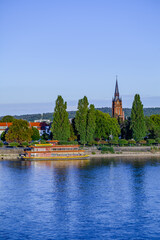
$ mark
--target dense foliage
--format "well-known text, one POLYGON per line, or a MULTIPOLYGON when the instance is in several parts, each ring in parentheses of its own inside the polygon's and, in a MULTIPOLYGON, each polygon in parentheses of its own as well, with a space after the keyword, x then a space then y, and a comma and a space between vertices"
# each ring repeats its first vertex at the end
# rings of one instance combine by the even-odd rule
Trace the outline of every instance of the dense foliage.
POLYGON ((86 144, 87 142, 87 122, 88 108, 88 104, 89 106, 88 100, 86 96, 84 96, 84 98, 79 100, 78 105, 78 109, 76 113, 75 119, 75 123, 76 129, 78 133, 78 135, 80 139, 81 144, 86 144))
POLYGON ((145 120, 147 128, 148 137, 151 138, 160 138, 160 115, 152 115, 149 117, 145 117, 145 120))
POLYGON ((120 127, 116 118, 111 118, 109 114, 104 113, 98 110, 96 110, 96 123, 95 134, 95 138, 103 139, 107 139, 111 136, 112 137, 118 137, 118 136, 120 133, 120 127))
POLYGON ((39 140, 40 138, 39 130, 37 128, 33 127, 32 128, 32 133, 31 137, 33 141, 39 140))
POLYGON ((20 120, 22 119, 18 120, 16 120, 18 119, 14 120, 12 125, 10 127, 7 133, 6 134, 5 138, 7 142, 16 142, 18 143, 27 142, 25 141, 29 142, 33 139, 31 138, 32 134, 32 130, 33 129, 29 128, 29 123, 25 120, 20 120))
POLYGON ((65 102, 61 96, 58 96, 57 98, 55 107, 53 115, 53 121, 51 130, 53 135, 53 139, 60 140, 68 141, 67 140, 69 139, 70 135, 70 125, 68 117, 68 112, 66 111, 67 107, 67 103, 65 102))
POLYGON ((87 142, 89 143, 93 141, 94 140, 94 136, 96 125, 96 113, 95 108, 93 104, 91 104, 88 111, 87 120, 87 142))
POLYGON ((7 115, 3 117, 2 116, 1 122, 13 122, 15 118, 13 116, 7 115))
POLYGON ((146 135, 146 126, 144 117, 143 108, 142 102, 141 102, 139 94, 136 94, 134 98, 134 99, 131 112, 131 131, 132 129, 133 138, 137 141, 142 140, 146 135))
MULTIPOLYGON (((127 145, 133 146, 137 143, 143 145, 154 145, 160 142, 160 114, 153 114, 150 116, 144 116, 144 111, 146 115, 146 109, 144 109, 139 95, 136 94, 133 102, 132 109, 125 109, 131 112, 131 117, 126 118, 126 120, 121 122, 110 116, 111 112, 111 108, 104 108, 96 109, 92 103, 90 106, 86 96, 79 100, 77 111, 67 112, 67 104, 60 95, 58 96, 56 102, 52 118, 48 112, 42 116, 47 119, 53 119, 53 123, 51 129, 52 133, 49 135, 45 133, 41 136, 41 139, 47 140, 53 138, 58 140, 62 143, 66 143, 69 141, 77 144, 77 141, 82 144, 95 145, 103 144, 124 146, 127 145)), ((27 121, 20 119, 18 120, 11 116, 7 115, 0 119, 4 122, 13 122, 13 124, 10 128, 5 130, 1 135, 1 140, 6 141, 14 145, 16 141, 20 145, 27 145, 32 140, 38 140, 40 139, 39 131, 35 128, 30 129, 27 121)), ((160 108, 148 108, 148 114, 154 112, 160 112, 160 108)), ((26 116, 33 116, 33 119, 41 118, 41 115, 36 114, 34 115, 23 115, 26 116)))

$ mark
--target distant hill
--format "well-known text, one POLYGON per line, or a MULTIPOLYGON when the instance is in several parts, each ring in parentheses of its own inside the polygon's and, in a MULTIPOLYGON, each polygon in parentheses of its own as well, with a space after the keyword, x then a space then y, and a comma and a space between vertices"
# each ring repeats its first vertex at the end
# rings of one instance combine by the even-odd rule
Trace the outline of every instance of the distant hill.
MULTIPOLYGON (((27 114, 25 115, 18 115, 20 116, 15 115, 14 117, 17 119, 24 119, 28 121, 32 121, 31 122, 35 120, 41 119, 42 114, 27 114)), ((155 114, 160 114, 160 108, 156 107, 157 108, 144 108, 144 114, 145 116, 149 116, 155 114)), ((106 107, 102 108, 96 108, 99 110, 105 113, 110 113, 108 114, 112 115, 112 108, 106 107)), ((43 119, 50 119, 52 122, 53 118, 53 113, 44 113, 43 115, 43 119)), ((131 114, 131 109, 129 108, 123 108, 126 118, 127 116, 128 118, 131 114)), ((68 111, 69 115, 69 118, 74 118, 75 116, 76 111, 68 111)), ((2 118, 1 116, 0 119, 2 118)))

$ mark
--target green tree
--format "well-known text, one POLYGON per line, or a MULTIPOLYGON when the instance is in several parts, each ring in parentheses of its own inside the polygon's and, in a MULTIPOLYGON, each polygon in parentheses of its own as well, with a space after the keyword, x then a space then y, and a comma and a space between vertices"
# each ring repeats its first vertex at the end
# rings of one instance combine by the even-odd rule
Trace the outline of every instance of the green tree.
POLYGON ((88 111, 87 122, 87 142, 89 143, 93 141, 94 140, 94 136, 96 125, 96 113, 95 108, 93 104, 91 104, 88 111))
POLYGON ((89 106, 88 100, 86 96, 84 96, 84 98, 79 100, 78 105, 78 109, 76 113, 75 119, 75 123, 76 129, 78 133, 80 140, 81 144, 86 144, 87 142, 87 120, 88 108, 88 104, 89 106))
POLYGON ((1 122, 13 122, 15 119, 13 116, 7 115, 3 117, 2 116, 1 122))
POLYGON ((121 135, 122 139, 131 139, 132 137, 132 131, 130 126, 131 124, 131 120, 129 116, 128 119, 127 119, 122 123, 121 124, 121 135))
POLYGON ((75 131, 73 123, 73 119, 70 125, 70 136, 69 141, 72 141, 77 140, 76 132, 75 131))
POLYGON ((145 117, 145 120, 147 128, 147 133, 149 138, 155 138, 153 139, 160 138, 160 115, 152 115, 149 117, 145 117))
POLYGON ((65 102, 61 96, 58 96, 57 98, 55 107, 53 117, 53 122, 51 130, 53 135, 53 138, 57 140, 63 141, 67 141, 69 139, 70 135, 70 125, 68 117, 68 112, 66 111, 67 107, 67 103, 65 102))
POLYGON ((118 137, 118 136, 120 133, 120 127, 116 118, 111 118, 109 114, 101 112, 102 111, 96 110, 96 122, 95 137, 101 139, 107 139, 111 134, 114 137, 118 137))
POLYGON ((31 137, 33 141, 39 140, 40 138, 39 130, 35 127, 32 127, 32 133, 31 137))
POLYGON ((136 94, 134 98, 133 105, 132 103, 131 118, 131 128, 133 136, 133 137, 136 141, 140 141, 141 140, 145 137, 146 133, 146 127, 144 115, 143 110, 143 106, 141 101, 140 98, 139 94, 136 94))
POLYGON ((31 140, 32 130, 33 129, 29 128, 29 124, 26 120, 18 119, 20 120, 16 119, 12 122, 14 123, 9 127, 8 133, 7 131, 5 138, 7 142, 16 142, 21 144, 23 142, 30 142, 31 140))

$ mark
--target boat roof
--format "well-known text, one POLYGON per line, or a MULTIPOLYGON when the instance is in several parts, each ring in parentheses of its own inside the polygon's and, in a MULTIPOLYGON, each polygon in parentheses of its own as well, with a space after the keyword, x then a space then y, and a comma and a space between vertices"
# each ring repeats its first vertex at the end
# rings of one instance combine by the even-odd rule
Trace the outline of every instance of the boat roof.
POLYGON ((78 145, 59 145, 45 144, 35 144, 35 146, 28 146, 31 148, 45 148, 43 147, 48 148, 67 148, 65 147, 70 148, 76 148, 80 146, 78 145))

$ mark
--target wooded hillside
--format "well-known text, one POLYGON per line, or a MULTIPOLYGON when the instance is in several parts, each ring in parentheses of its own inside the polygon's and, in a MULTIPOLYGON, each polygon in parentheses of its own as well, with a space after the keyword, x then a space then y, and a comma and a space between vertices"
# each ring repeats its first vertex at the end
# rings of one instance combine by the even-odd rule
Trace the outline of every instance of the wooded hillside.
MULTIPOLYGON (((27 114, 25 115, 19 115, 19 116, 17 115, 13 116, 17 119, 23 119, 28 121, 32 121, 41 119, 41 114, 27 114)), ((146 116, 150 116, 154 114, 160 114, 160 108, 156 107, 157 108, 146 108, 142 109, 144 110, 144 115, 146 116)), ((105 113, 110 113, 108 114, 112 115, 112 108, 106 107, 102 108, 96 108, 99 110, 105 113)), ((53 113, 43 113, 43 119, 48 119, 53 120, 53 113)), ((125 117, 129 117, 131 114, 131 109, 129 108, 124 108, 125 117)), ((69 115, 69 119, 72 118, 76 117, 75 116, 76 111, 68 111, 69 115)), ((1 121, 2 117, 2 115, 0 118, 1 121)))

